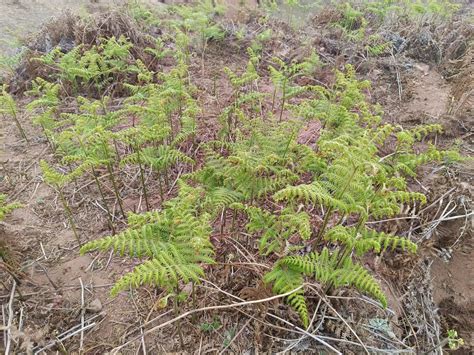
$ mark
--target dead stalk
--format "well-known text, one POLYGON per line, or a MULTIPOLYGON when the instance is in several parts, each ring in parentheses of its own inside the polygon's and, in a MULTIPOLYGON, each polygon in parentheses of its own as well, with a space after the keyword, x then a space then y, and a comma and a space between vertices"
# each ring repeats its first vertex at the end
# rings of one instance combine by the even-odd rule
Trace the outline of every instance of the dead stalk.
POLYGON ((10 298, 8 306, 8 310, 9 316, 8 314, 7 331, 7 340, 5 350, 5 355, 8 355, 10 352, 11 341, 12 339, 11 330, 14 312, 13 314, 13 303, 15 292, 16 286, 16 282, 17 281, 13 280, 13 286, 12 286, 10 298))

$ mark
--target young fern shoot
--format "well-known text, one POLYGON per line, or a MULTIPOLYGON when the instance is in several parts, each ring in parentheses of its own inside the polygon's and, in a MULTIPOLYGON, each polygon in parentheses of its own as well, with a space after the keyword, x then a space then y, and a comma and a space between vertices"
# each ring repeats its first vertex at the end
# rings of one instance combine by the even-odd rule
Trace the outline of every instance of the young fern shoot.
POLYGON ((72 172, 69 174, 63 174, 58 172, 51 167, 45 160, 40 160, 40 166, 43 172, 43 177, 46 183, 52 187, 58 192, 61 202, 66 213, 66 216, 70 224, 75 238, 79 245, 82 245, 82 243, 78 233, 76 225, 74 221, 74 216, 72 211, 65 197, 63 190, 65 186, 81 175, 88 167, 86 163, 78 167, 72 172))
POLYGON ((10 116, 14 121, 20 133, 22 138, 28 143, 28 139, 24 130, 19 120, 18 115, 18 108, 15 101, 11 95, 7 91, 7 87, 4 83, 1 88, 0 99, 0 112, 5 120, 6 116, 10 116))

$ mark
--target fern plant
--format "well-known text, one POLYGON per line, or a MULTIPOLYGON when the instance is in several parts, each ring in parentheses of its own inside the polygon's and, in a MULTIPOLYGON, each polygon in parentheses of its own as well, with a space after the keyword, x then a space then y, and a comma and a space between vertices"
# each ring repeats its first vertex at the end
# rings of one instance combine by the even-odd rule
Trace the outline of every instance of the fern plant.
POLYGON ((62 53, 59 47, 36 59, 38 61, 58 69, 58 76, 59 80, 66 84, 72 85, 74 94, 82 87, 89 93, 92 85, 98 92, 103 92, 105 88, 112 80, 116 75, 122 75, 128 71, 128 62, 131 58, 130 50, 133 45, 123 36, 117 39, 113 37, 106 39, 102 39, 100 44, 86 49, 81 45, 75 47, 70 51, 66 53, 62 53))
MULTIPOLYGON (((291 183, 297 181, 299 173, 320 170, 321 161, 308 146, 296 144, 296 135, 299 125, 294 122, 278 125, 260 121, 254 121, 237 137, 236 142, 218 141, 209 143, 204 146, 207 152, 207 160, 205 166, 187 177, 202 185, 206 192, 204 202, 210 212, 214 215, 221 212, 223 216, 229 208, 233 210, 232 225, 234 226, 238 211, 249 215, 253 214, 260 223, 260 227, 247 225, 252 231, 265 231, 271 223, 273 227, 262 234, 261 243, 261 251, 281 249, 284 243, 280 237, 276 235, 276 231, 288 230, 287 238, 295 228, 288 219, 289 209, 276 219, 262 210, 258 213, 260 204, 274 192, 291 183), (256 217, 261 214, 261 218, 256 217)), ((221 226, 221 234, 225 225, 225 217, 221 226)), ((303 217, 302 214, 292 213, 296 216, 303 217)), ((301 234, 306 237, 306 233, 301 234)))
POLYGON ((15 101, 11 95, 7 91, 7 87, 4 83, 1 88, 0 99, 0 112, 5 120, 6 116, 10 116, 14 121, 23 139, 28 143, 28 140, 25 131, 22 126, 18 118, 18 109, 15 101))
POLYGON ((74 236, 79 245, 82 245, 81 239, 80 239, 74 219, 73 213, 66 199, 63 191, 64 187, 78 177, 81 176, 88 167, 88 164, 83 164, 79 166, 69 174, 64 174, 57 171, 48 164, 45 160, 41 160, 40 164, 43 174, 44 181, 58 192, 61 202, 66 213, 66 216, 70 224, 73 231, 74 236))
POLYGON ((308 240, 311 235, 311 226, 309 214, 303 211, 296 211, 290 207, 284 208, 279 215, 254 206, 244 206, 245 212, 250 220, 246 226, 247 231, 252 234, 260 234, 259 250, 261 255, 268 255, 272 253, 282 253, 287 246, 286 241, 291 237, 296 235, 304 240, 308 240))
POLYGON ((319 58, 315 52, 313 51, 310 57, 299 63, 293 60, 290 64, 288 64, 279 58, 275 57, 271 60, 276 64, 268 67, 270 73, 270 77, 274 85, 274 89, 272 103, 272 110, 274 109, 277 90, 281 90, 281 101, 279 115, 279 122, 281 122, 285 105, 290 98, 297 95, 305 90, 305 88, 294 84, 293 81, 298 77, 304 75, 308 75, 316 69, 320 65, 319 58))
POLYGON ((30 96, 35 96, 36 98, 29 103, 26 107, 29 112, 34 112, 34 116, 32 122, 40 126, 44 135, 53 148, 55 147, 54 138, 56 129, 62 126, 63 122, 57 118, 58 107, 60 103, 59 96, 59 92, 60 88, 59 84, 49 82, 41 78, 36 78, 36 80, 32 81, 32 89, 25 93, 30 96))
POLYGON ((140 143, 139 139, 143 139, 147 135, 142 133, 140 130, 133 132, 131 136, 129 131, 121 135, 121 141, 130 142, 134 151, 122 159, 122 164, 137 164, 139 168, 142 186, 145 198, 147 200, 146 188, 143 175, 143 166, 148 166, 154 171, 158 173, 158 179, 161 202, 165 199, 162 180, 163 178, 168 189, 169 187, 168 174, 168 170, 173 166, 179 162, 190 163, 191 165, 194 161, 179 150, 170 145, 163 144, 156 146, 142 147, 143 142, 140 143), (137 135, 141 135, 141 137, 137 139, 137 135))
POLYGON ((294 134, 289 136, 277 129, 271 130, 269 126, 265 132, 263 123, 259 128, 255 127, 248 139, 242 139, 232 143, 223 144, 228 154, 222 155, 220 150, 215 151, 219 146, 218 142, 214 147, 212 143, 208 145, 208 160, 205 167, 194 175, 199 181, 210 188, 224 187, 232 191, 236 191, 243 199, 251 204, 260 198, 297 179, 297 175, 289 168, 298 158, 298 152, 294 152, 291 148, 295 138, 294 134))
MULTIPOLYGON (((336 82, 332 87, 302 86, 299 78, 313 73, 320 63, 315 53, 301 63, 275 59, 269 69, 274 88, 272 112, 276 103, 277 92, 282 93, 278 120, 267 120, 260 104, 265 94, 258 91, 260 57, 249 49, 250 58, 244 72, 238 74, 227 68, 225 70, 233 89, 230 105, 220 115, 222 138, 204 142, 198 147, 205 157, 197 160, 197 170, 178 178, 177 196, 168 201, 162 185, 169 189, 169 172, 178 163, 194 164, 189 152, 195 136, 199 108, 196 98, 197 91, 190 83, 189 67, 192 41, 197 41, 203 61, 208 40, 224 35, 214 19, 215 9, 206 5, 195 13, 183 6, 171 8, 180 18, 172 23, 174 68, 156 74, 149 64, 132 58, 126 41, 104 42, 89 51, 82 62, 80 56, 87 52, 80 48, 67 59, 61 54, 52 54, 52 65, 65 65, 63 80, 75 80, 84 91, 111 79, 117 74, 112 67, 127 73, 123 85, 129 92, 122 110, 112 111, 102 86, 96 88, 101 94, 99 100, 79 99, 79 112, 59 116, 52 110, 49 132, 63 157, 73 171, 69 174, 60 174, 44 163, 45 178, 61 193, 65 185, 86 171, 95 176, 98 166, 107 167, 122 213, 121 197, 114 176, 117 170, 127 165, 136 167, 147 208, 146 214, 128 213, 128 228, 119 233, 92 241, 82 246, 81 253, 110 249, 121 255, 140 259, 141 264, 118 280, 111 294, 145 285, 163 288, 176 299, 182 282, 197 282, 204 274, 204 265, 213 263, 213 246, 209 240, 217 220, 221 215, 220 233, 224 230, 228 210, 232 211, 232 233, 237 229, 237 216, 242 217, 247 235, 256 236, 261 258, 273 266, 264 281, 272 283, 276 294, 300 288, 286 298, 299 314, 305 327, 309 322, 309 307, 306 299, 307 283, 320 282, 327 291, 339 287, 353 287, 386 305, 386 299, 376 279, 359 262, 359 256, 393 250, 416 252, 416 245, 408 239, 369 227, 368 222, 400 213, 402 204, 423 204, 427 198, 409 188, 409 178, 416 175, 417 167, 428 162, 457 159, 456 153, 441 151, 427 144, 431 135, 439 132, 439 125, 426 125, 409 129, 381 122, 381 109, 367 102, 365 95, 370 83, 356 80, 353 67, 336 73, 336 82), (150 201, 150 184, 144 179, 147 168, 152 171, 150 182, 158 182, 161 198, 160 208, 154 211, 150 201), (301 142, 307 123, 321 127, 311 146, 301 142), (283 122, 283 113, 288 107, 289 118, 283 122), (106 62, 96 58, 96 54, 104 54, 106 62), (420 149, 419 141, 429 148, 420 149), (255 119, 259 112, 262 119, 255 119)), ((158 60, 169 53, 160 39, 154 48, 146 50, 158 60)), ((357 13, 347 15, 345 27, 355 31, 361 16, 357 13)), ((48 105, 38 103, 36 107, 47 110, 48 105)), ((41 89, 36 94, 41 97, 45 90, 41 89)))
POLYGON ((21 207, 23 206, 19 203, 15 202, 11 203, 7 203, 7 195, 3 194, 0 194, 0 221, 4 220, 5 217, 14 210, 21 207))
POLYGON ((182 18, 174 22, 174 25, 188 34, 195 34, 195 38, 193 42, 197 44, 201 54, 201 63, 202 73, 204 73, 205 66, 204 59, 206 49, 210 40, 219 40, 224 38, 225 33, 221 28, 214 20, 215 15, 223 12, 223 6, 214 6, 211 0, 201 0, 195 7, 183 6, 176 6, 172 9, 182 18))
POLYGON ((258 81, 260 77, 257 71, 260 61, 260 56, 254 50, 249 47, 247 51, 249 58, 245 71, 240 76, 227 67, 223 68, 225 73, 229 79, 233 89, 231 98, 232 104, 225 108, 222 112, 219 118, 221 125, 220 135, 226 137, 230 141, 234 138, 239 123, 244 123, 252 118, 247 117, 247 113, 260 111, 261 115, 262 100, 266 94, 256 91, 258 81), (260 108, 256 107, 258 103, 260 108))
POLYGON ((146 284, 163 287, 171 292, 175 289, 180 281, 188 282, 190 281, 197 282, 204 274, 201 264, 204 263, 208 264, 213 263, 213 250, 209 239, 211 232, 209 221, 210 215, 196 208, 202 191, 180 182, 180 191, 177 197, 167 202, 161 211, 153 211, 138 215, 130 214, 128 219, 130 228, 116 235, 99 239, 85 244, 81 249, 81 253, 97 250, 106 250, 111 249, 122 255, 128 254, 132 257, 144 258, 148 259, 117 281, 111 292, 114 296, 120 291, 146 284))
MULTIPOLYGON (((302 110, 307 118, 317 117, 322 120, 325 128, 318 141, 318 154, 326 162, 324 170, 313 175, 313 182, 286 187, 273 194, 274 200, 281 202, 285 201, 294 208, 301 203, 309 208, 321 206, 324 218, 317 231, 313 230, 312 249, 316 250, 329 241, 340 246, 331 253, 326 249, 306 255, 283 256, 276 264, 274 269, 266 276, 266 280, 273 283, 276 292, 283 293, 302 285, 305 277, 315 278, 329 289, 342 286, 352 286, 376 298, 385 306, 386 300, 374 277, 352 258, 352 254, 363 255, 369 252, 381 252, 387 249, 399 249, 410 252, 416 252, 416 245, 407 239, 368 228, 364 225, 370 219, 378 219, 400 213, 402 205, 407 203, 426 202, 426 197, 420 193, 408 191, 406 177, 414 173, 417 166, 430 161, 439 160, 441 156, 459 157, 455 152, 441 152, 432 147, 422 154, 416 153, 414 149, 415 142, 440 129, 437 125, 420 126, 409 130, 381 123, 378 109, 366 103, 361 90, 366 86, 355 79, 353 70, 349 67, 346 74, 339 73, 334 92, 322 96, 318 94, 314 102, 306 102, 302 110), (396 140, 393 152, 384 157, 380 156, 381 147, 396 140), (353 221, 351 226, 344 225, 347 220, 353 221), (285 285, 288 279, 294 280, 289 286, 285 285), (327 114, 334 110, 338 115, 327 114)), ((289 297, 288 301, 300 315, 303 323, 308 324, 308 310, 302 289, 289 297)))

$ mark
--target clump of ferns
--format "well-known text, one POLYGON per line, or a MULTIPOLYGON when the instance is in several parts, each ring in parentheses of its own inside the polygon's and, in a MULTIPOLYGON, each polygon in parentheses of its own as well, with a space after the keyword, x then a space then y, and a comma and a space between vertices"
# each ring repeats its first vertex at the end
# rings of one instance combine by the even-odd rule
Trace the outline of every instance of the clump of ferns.
MULTIPOLYGON (((156 75, 156 82, 151 81, 155 75, 151 72, 147 75, 142 77, 140 85, 124 84, 132 95, 126 99, 126 108, 133 116, 135 125, 135 120, 141 124, 158 128, 167 127, 169 130, 169 136, 166 141, 170 144, 172 140, 182 142, 195 133, 195 118, 199 110, 197 103, 193 96, 195 88, 187 82, 188 76, 188 66, 177 53, 178 58, 178 62, 176 66, 168 72, 156 75)), ((177 49, 176 53, 181 52, 177 49)))
POLYGON ((56 130, 64 124, 60 118, 59 111, 60 100, 59 95, 60 89, 60 85, 56 83, 51 83, 39 77, 32 81, 32 87, 26 94, 35 98, 26 106, 26 107, 29 112, 33 113, 32 123, 40 126, 46 139, 53 148, 55 147, 54 139, 56 130))
POLYGON ((200 111, 196 101, 191 94, 193 88, 188 86, 185 80, 187 70, 186 66, 179 66, 166 73, 161 74, 158 79, 159 83, 149 82, 140 86, 134 85, 126 85, 133 94, 126 101, 125 109, 133 116, 133 127, 120 133, 120 140, 131 146, 130 154, 122 160, 122 164, 137 164, 139 168, 142 187, 148 210, 150 208, 142 168, 147 167, 158 174, 158 182, 161 201, 165 200, 165 189, 170 189, 169 174, 170 169, 178 163, 193 163, 193 160, 180 150, 180 146, 194 137, 196 129, 196 115, 200 111))
POLYGON ((135 164, 139 167, 140 180, 147 210, 151 209, 147 191, 143 168, 148 167, 154 172, 158 173, 158 184, 161 201, 165 201, 165 193, 164 189, 170 189, 169 174, 169 170, 179 162, 193 164, 195 162, 189 157, 176 148, 176 141, 171 141, 171 144, 165 144, 145 146, 146 143, 152 142, 158 140, 165 141, 169 133, 165 128, 159 132, 144 132, 143 127, 133 128, 120 132, 120 141, 130 144, 131 149, 131 153, 121 160, 121 165, 130 164, 135 164))
MULTIPOLYGON (((402 204, 425 203, 427 198, 421 193, 408 191, 407 177, 416 175, 416 168, 424 163, 446 159, 457 160, 460 156, 454 151, 439 151, 432 146, 422 153, 415 151, 413 143, 440 129, 439 125, 426 125, 407 130, 388 124, 382 124, 377 109, 360 100, 363 96, 361 91, 368 83, 358 83, 350 66, 345 74, 338 73, 336 85, 333 92, 307 103, 303 109, 307 118, 313 117, 322 120, 324 129, 318 142, 317 154, 325 161, 325 169, 315 174, 311 183, 285 187, 273 195, 276 202, 286 202, 288 208, 308 210, 321 206, 324 218, 318 229, 311 231, 312 252, 304 255, 291 255, 291 250, 284 251, 285 255, 275 265, 274 269, 264 277, 266 281, 273 283, 275 292, 284 293, 302 286, 307 278, 313 278, 325 285, 326 291, 343 286, 352 286, 380 301, 386 307, 386 298, 374 277, 353 258, 353 254, 360 256, 370 252, 381 252, 388 249, 398 249, 415 253, 417 246, 408 239, 368 228, 365 222, 393 216, 401 212, 402 204), (386 142, 394 140, 396 144, 393 152, 384 156, 379 155, 386 142), (338 246, 330 251, 328 243, 338 246), (334 105, 342 106, 338 111, 334 105)), ((304 325, 309 325, 308 311, 303 288, 288 296, 288 302, 299 314, 304 325)), ((304 239, 308 235, 307 224, 303 218, 298 234, 304 239)), ((268 223, 275 223, 277 230, 281 230, 283 223, 277 219, 268 219, 268 223)))
POLYGON ((102 184, 98 178, 98 172, 102 167, 106 168, 122 217, 126 218, 122 200, 119 189, 119 184, 116 167, 120 163, 121 155, 118 139, 114 131, 126 117, 126 111, 122 109, 113 111, 109 109, 109 97, 104 97, 100 100, 91 100, 84 97, 77 97, 79 108, 78 113, 62 113, 60 116, 65 125, 54 136, 57 154, 62 156, 62 162, 68 165, 72 171, 78 166, 85 165, 89 168, 83 172, 92 175, 100 194, 104 208, 106 212, 110 228, 114 230, 110 209, 107 203, 102 184))
POLYGON ((235 140, 235 135, 240 127, 247 124, 249 120, 254 119, 258 115, 263 119, 262 99, 267 95, 258 91, 258 82, 260 78, 257 69, 260 63, 260 56, 250 48, 246 48, 249 58, 245 71, 240 75, 234 72, 229 68, 225 66, 224 71, 228 78, 232 86, 232 94, 230 100, 232 103, 223 110, 219 117, 219 121, 221 126, 220 136, 229 141, 235 140))
POLYGON ((63 154, 62 162, 66 163, 74 171, 77 167, 84 166, 88 168, 82 171, 92 176, 100 194, 103 206, 106 212, 109 225, 112 231, 115 232, 112 213, 107 201, 103 185, 99 180, 98 176, 101 168, 105 168, 120 211, 124 219, 126 219, 125 211, 119 187, 120 186, 117 168, 117 158, 118 160, 117 146, 118 138, 116 133, 106 129, 101 125, 86 127, 89 122, 86 117, 79 116, 76 118, 75 125, 62 132, 59 136, 58 152, 63 154))
MULTIPOLYGON (((182 283, 197 283, 204 274, 203 265, 214 263, 213 256, 214 252, 210 239, 211 231, 210 222, 211 216, 200 207, 203 190, 191 187, 180 180, 178 196, 164 203, 161 210, 157 210, 140 214, 130 213, 128 218, 129 228, 119 234, 102 238, 85 244, 81 249, 82 254, 95 250, 105 251, 110 249, 123 256, 127 254, 133 258, 146 259, 139 265, 117 281, 111 291, 112 295, 117 295, 119 292, 144 285, 150 285, 163 288, 169 294, 163 298, 166 302, 169 296, 173 296, 175 314, 179 313, 178 300, 182 283)), ((196 301, 194 291, 192 296, 194 308, 196 301)))
MULTIPOLYGON (((298 132, 305 122, 295 120, 287 123, 265 122, 258 120, 249 120, 237 130, 233 140, 216 140, 202 145, 206 152, 206 162, 200 170, 185 176, 180 180, 178 196, 158 210, 128 217, 130 227, 126 232, 89 243, 82 251, 113 249, 134 256, 145 256, 152 258, 119 281, 113 291, 148 284, 166 287, 171 279, 172 290, 181 281, 197 281, 199 276, 188 274, 188 268, 202 275, 201 263, 211 261, 205 258, 195 260, 181 254, 180 247, 155 243, 185 241, 186 247, 193 245, 187 238, 201 234, 206 257, 213 253, 209 242, 213 221, 229 209, 233 211, 233 225, 238 212, 244 213, 248 217, 247 230, 261 238, 259 248, 262 255, 277 254, 280 258, 265 279, 274 284, 275 293, 283 293, 300 288, 288 297, 289 303, 298 311, 304 324, 308 325, 309 319, 303 286, 306 278, 315 278, 324 284, 327 290, 335 287, 352 286, 378 299, 383 305, 387 301, 374 277, 353 258, 354 253, 381 252, 389 248, 415 251, 416 245, 408 240, 368 228, 365 222, 398 214, 402 203, 425 202, 423 194, 407 191, 407 173, 416 172, 416 167, 429 161, 455 157, 455 153, 439 151, 432 147, 421 155, 412 148, 415 142, 438 130, 439 126, 422 126, 409 130, 381 123, 380 112, 366 102, 362 91, 369 83, 356 81, 352 68, 348 68, 346 74, 338 73, 336 83, 332 89, 313 87, 308 92, 314 96, 293 110, 307 121, 321 119, 323 128, 316 149, 297 142, 298 132), (316 230, 311 222, 315 210, 324 214, 324 220, 316 230), (396 141, 394 152, 381 156, 381 148, 390 140, 396 141), (313 252, 301 255, 293 252, 310 244, 313 252), (293 245, 293 235, 301 237, 302 245, 293 245), (177 213, 185 204, 186 214, 177 213), (173 229, 182 227, 185 234, 173 229), (337 246, 330 250, 328 244, 337 246)), ((149 111, 132 108, 141 117, 139 122, 150 128, 158 121, 170 127, 166 114, 155 115, 158 106, 149 111)), ((152 97, 153 86, 137 91, 145 101, 152 97)), ((158 143, 170 145, 170 137, 158 143)), ((201 255, 198 249, 193 249, 192 256, 201 255)))
POLYGON ((279 117, 278 122, 282 121, 284 109, 289 99, 309 89, 295 83, 296 79, 303 76, 310 76, 321 64, 319 58, 315 51, 312 51, 311 55, 301 62, 294 60, 289 64, 277 57, 272 58, 273 65, 268 66, 270 73, 270 77, 274 87, 272 98, 272 105, 271 110, 273 113, 276 103, 277 92, 280 91, 281 95, 280 109, 278 116, 279 117))
MULTIPOLYGON (((252 121, 252 128, 247 130, 245 135, 238 135, 235 142, 227 142, 217 141, 206 144, 206 163, 201 169, 187 176, 202 185, 206 191, 205 203, 214 211, 218 210, 223 217, 228 209, 233 210, 232 225, 231 230, 235 229, 236 216, 239 211, 255 211, 249 206, 257 208, 273 193, 285 186, 299 180, 299 174, 319 170, 322 162, 309 147, 295 143, 299 125, 295 122, 291 122, 273 125, 269 122, 252 121)), ((226 218, 222 218, 221 233, 222 233, 226 222, 226 218)))
POLYGON ((81 90, 90 95, 98 95, 99 98, 107 91, 114 82, 118 83, 122 82, 126 78, 129 71, 129 66, 135 61, 130 51, 133 46, 123 35, 118 39, 114 37, 101 39, 101 43, 93 46, 87 49, 82 45, 77 46, 67 53, 63 53, 59 47, 36 59, 36 60, 57 70, 57 77, 64 89, 70 87, 70 93, 76 94, 81 90))
POLYGON ((33 122, 41 126, 44 134, 56 153, 63 157, 63 163, 67 164, 69 172, 58 173, 44 163, 45 171, 44 175, 46 182, 54 187, 58 192, 77 240, 79 239, 70 208, 67 204, 63 191, 66 185, 74 181, 80 176, 87 172, 91 173, 99 189, 108 218, 110 227, 114 230, 110 212, 100 183, 97 178, 96 169, 101 166, 106 166, 121 210, 124 217, 123 205, 118 190, 114 175, 113 165, 119 156, 116 143, 110 129, 114 128, 120 121, 122 117, 122 110, 112 111, 108 109, 110 98, 103 95, 100 100, 90 100, 84 97, 77 97, 78 113, 60 113, 60 84, 49 82, 39 77, 32 82, 32 88, 27 94, 36 98, 27 105, 27 109, 34 113, 33 122))
POLYGON ((171 26, 189 38, 188 43, 196 44, 197 50, 200 51, 201 57, 201 66, 202 72, 204 75, 205 65, 205 54, 208 44, 212 40, 222 40, 226 34, 215 20, 215 16, 223 13, 224 9, 222 5, 218 5, 211 0, 202 0, 195 6, 191 7, 184 5, 176 5, 171 7, 171 11, 177 14, 179 18, 171 21, 171 26))
MULTIPOLYGON (((193 176, 207 188, 206 200, 210 205, 234 209, 234 222, 235 211, 242 210, 248 215, 247 231, 260 237, 260 252, 265 255, 272 253, 289 254, 299 247, 286 243, 291 236, 298 235, 303 241, 312 239, 313 250, 329 242, 343 244, 342 248, 334 252, 324 249, 321 254, 313 253, 309 265, 298 266, 299 256, 283 259, 265 279, 274 283, 276 292, 284 293, 301 286, 304 275, 310 276, 312 270, 322 270, 311 274, 330 288, 351 285, 385 303, 385 299, 375 279, 364 269, 350 258, 353 250, 362 254, 372 251, 379 252, 388 248, 399 248, 413 252, 417 246, 402 238, 365 228, 367 219, 394 215, 400 212, 400 205, 404 203, 425 202, 423 194, 406 191, 407 185, 404 174, 425 162, 451 156, 455 158, 455 152, 441 152, 431 148, 424 153, 414 153, 413 142, 441 129, 438 125, 422 126, 409 130, 380 123, 379 109, 366 104, 362 91, 369 83, 356 81, 351 67, 346 74, 338 73, 338 80, 332 91, 314 87, 310 89, 318 97, 301 105, 300 112, 308 119, 321 118, 324 129, 319 140, 317 152, 296 142, 295 135, 301 125, 291 122, 295 131, 284 125, 274 132, 267 126, 260 132, 254 122, 247 136, 241 132, 236 142, 213 142, 205 167, 193 176), (309 212, 319 205, 323 206, 324 221, 318 231, 312 229, 309 212), (379 156, 379 148, 390 138, 397 140, 397 152, 384 157, 379 156), (263 199, 271 192, 277 202, 287 201, 287 206, 280 210, 267 209, 263 199), (313 183, 287 187, 279 191, 279 187, 298 181, 307 171, 313 174, 313 183), (340 221, 331 230, 328 223, 335 215, 340 221), (355 219, 355 226, 344 226, 345 221, 355 219), (278 173, 284 172, 284 180, 278 173)), ((302 289, 289 298, 290 302, 299 312, 305 324, 308 320, 304 295, 302 289)))
MULTIPOLYGON (((58 114, 58 84, 50 83, 42 79, 37 79, 31 93, 38 97, 28 106, 33 110, 42 109, 45 114, 40 114, 39 122, 65 164, 74 172, 78 167, 87 166, 82 172, 92 175, 99 191, 111 230, 115 233, 113 218, 104 192, 103 183, 98 180, 98 173, 102 167, 107 168, 107 175, 111 183, 122 216, 126 218, 120 190, 119 169, 128 164, 138 164, 141 183, 148 210, 150 207, 144 179, 144 167, 149 166, 159 172, 159 184, 163 202, 164 196, 161 186, 162 174, 168 187, 168 169, 178 161, 191 161, 176 148, 195 133, 195 116, 198 111, 197 104, 190 94, 188 88, 184 83, 182 66, 159 77, 160 83, 152 83, 156 75, 141 65, 137 65, 138 85, 126 84, 132 94, 121 109, 110 109, 110 98, 104 95, 98 100, 77 96, 78 112, 58 114), (131 129, 123 129, 129 125, 130 114, 133 118, 131 129)), ((62 193, 63 187, 55 187, 62 193)))

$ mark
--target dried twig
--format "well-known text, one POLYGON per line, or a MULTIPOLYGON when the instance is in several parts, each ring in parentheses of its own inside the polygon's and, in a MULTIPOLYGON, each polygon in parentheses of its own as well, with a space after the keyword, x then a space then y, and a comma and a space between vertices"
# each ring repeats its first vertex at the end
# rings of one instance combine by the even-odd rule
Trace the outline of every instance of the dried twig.
POLYGON ((85 313, 84 286, 81 278, 79 278, 79 280, 81 287, 81 325, 80 340, 79 353, 82 353, 83 350, 84 334, 83 328, 84 330, 85 313))
POLYGON ((5 350, 5 355, 8 355, 10 351, 11 341, 11 329, 13 318, 13 303, 15 292, 16 286, 16 282, 14 279, 11 291, 10 298, 8 306, 8 313, 7 332, 7 338, 5 350))
POLYGON ((232 344, 240 335, 246 328, 252 320, 250 317, 245 324, 242 327, 229 342, 219 353, 219 355, 222 355, 232 344))
POLYGON ((38 354, 53 347, 58 343, 60 343, 66 340, 79 333, 89 329, 93 327, 98 323, 94 322, 91 322, 95 319, 99 317, 104 317, 104 312, 99 314, 95 315, 88 319, 84 320, 84 327, 80 324, 76 325, 64 332, 58 335, 55 340, 54 340, 45 346, 41 348, 38 346, 32 349, 34 354, 38 354))
POLYGON ((2 311, 3 331, 4 335, 3 338, 4 342, 4 346, 6 349, 7 335, 7 329, 8 329, 6 325, 5 308, 3 304, 1 306, 2 311))
POLYGON ((50 283, 53 287, 53 288, 57 290, 58 288, 56 284, 55 284, 49 276, 49 275, 45 267, 37 261, 36 264, 42 269, 45 274, 46 277, 50 283))
POLYGON ((332 307, 330 303, 326 300, 324 296, 320 296, 322 295, 316 290, 316 288, 311 285, 308 287, 311 289, 318 295, 319 299, 323 301, 339 318, 344 323, 359 342, 360 344, 364 349, 367 354, 369 354, 369 352, 366 346, 361 340, 357 334, 354 330, 342 316, 338 313, 334 307, 332 307))
MULTIPOLYGON (((153 332, 174 323, 195 313, 213 310, 227 309, 249 305, 267 302, 277 299, 285 297, 297 291, 303 287, 303 284, 297 288, 286 293, 262 299, 247 301, 231 304, 226 305, 210 306, 191 310, 184 313, 172 319, 147 330, 143 334, 143 336, 153 332)), ((119 350, 132 343, 137 340, 141 339, 142 335, 141 335, 126 342, 120 346, 113 349, 111 353, 114 354, 118 354, 119 350)), ((328 347, 335 350, 335 349, 328 344, 328 347)), ((142 325, 146 326, 149 322, 142 325)))
POLYGON ((95 321, 94 323, 90 323, 76 330, 69 333, 62 337, 58 336, 56 340, 53 341, 47 345, 42 348, 38 349, 37 350, 33 349, 33 352, 35 355, 40 353, 51 348, 56 345, 56 344, 61 343, 66 340, 79 333, 81 333, 95 326, 96 325, 95 321))

